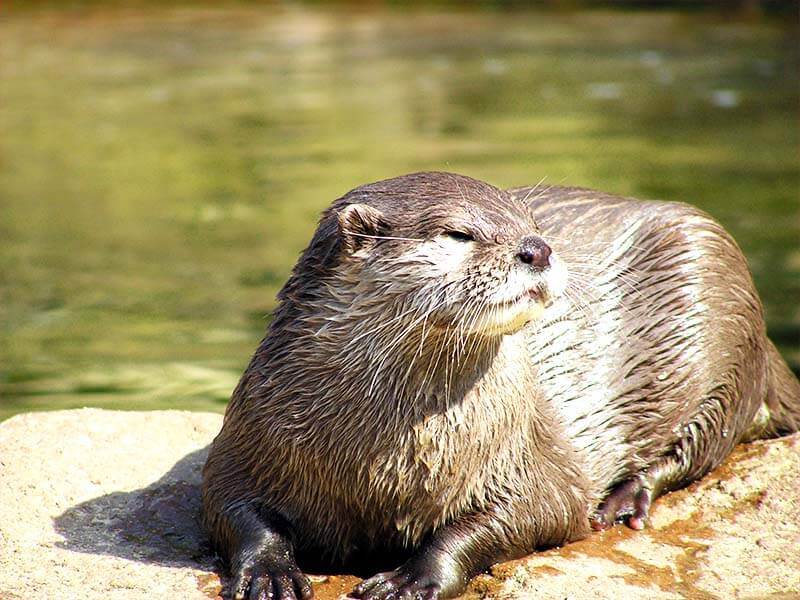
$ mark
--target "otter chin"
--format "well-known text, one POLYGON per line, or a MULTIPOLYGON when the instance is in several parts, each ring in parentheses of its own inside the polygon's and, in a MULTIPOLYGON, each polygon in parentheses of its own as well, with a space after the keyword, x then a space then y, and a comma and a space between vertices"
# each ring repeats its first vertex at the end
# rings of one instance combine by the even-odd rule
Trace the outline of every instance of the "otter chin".
POLYGON ((490 335, 514 334, 542 316, 545 310, 564 294, 568 277, 566 269, 556 255, 550 251, 547 268, 533 277, 529 275, 525 279, 533 279, 528 284, 523 283, 523 291, 517 291, 520 286, 516 281, 508 281, 502 294, 503 298, 490 303, 486 310, 486 317, 478 322, 472 331, 479 334, 490 335))
POLYGON ((800 385, 767 337, 762 309, 745 260, 732 238, 709 216, 686 204, 635 200, 579 188, 519 188, 503 190, 463 175, 421 172, 361 186, 338 198, 322 215, 312 239, 282 289, 269 327, 233 394, 203 470, 203 522, 230 571, 228 594, 234 598, 310 599, 314 591, 300 564, 359 566, 383 558, 389 569, 366 579, 350 593, 365 600, 451 597, 462 593, 471 578, 497 562, 578 539, 620 521, 641 529, 654 499, 699 478, 720 463, 740 441, 786 434, 800 428, 800 385))

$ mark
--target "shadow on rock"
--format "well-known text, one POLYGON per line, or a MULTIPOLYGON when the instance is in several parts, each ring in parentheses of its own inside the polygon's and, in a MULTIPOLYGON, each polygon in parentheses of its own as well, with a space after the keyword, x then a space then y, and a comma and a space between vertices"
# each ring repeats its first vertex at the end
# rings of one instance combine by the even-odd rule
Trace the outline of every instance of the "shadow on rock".
POLYGON ((116 492, 93 499, 70 508, 54 519, 55 530, 66 539, 57 546, 70 550, 87 553, 112 555, 123 558, 173 567, 190 567, 212 570, 216 566, 208 540, 199 522, 201 499, 200 488, 202 467, 206 459, 208 447, 187 455, 179 461, 159 480, 145 488, 129 492, 116 492))

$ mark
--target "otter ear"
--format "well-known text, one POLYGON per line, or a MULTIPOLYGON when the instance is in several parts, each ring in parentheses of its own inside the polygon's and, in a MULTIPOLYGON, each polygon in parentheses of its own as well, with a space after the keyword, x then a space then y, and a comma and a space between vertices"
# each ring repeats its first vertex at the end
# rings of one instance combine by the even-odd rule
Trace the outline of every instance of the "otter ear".
POLYGON ((388 233, 389 226, 380 210, 364 204, 349 204, 337 213, 338 226, 343 250, 348 253, 352 254, 363 248, 372 245, 376 238, 388 233))

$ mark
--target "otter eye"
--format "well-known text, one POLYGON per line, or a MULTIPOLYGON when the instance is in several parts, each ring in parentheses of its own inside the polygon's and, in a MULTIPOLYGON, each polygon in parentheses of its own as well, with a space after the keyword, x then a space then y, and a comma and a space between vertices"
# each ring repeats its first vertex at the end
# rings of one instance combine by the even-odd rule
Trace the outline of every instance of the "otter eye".
POLYGON ((475 241, 474 236, 468 233, 460 231, 453 230, 449 231, 446 231, 442 234, 444 235, 458 241, 463 242, 475 241))

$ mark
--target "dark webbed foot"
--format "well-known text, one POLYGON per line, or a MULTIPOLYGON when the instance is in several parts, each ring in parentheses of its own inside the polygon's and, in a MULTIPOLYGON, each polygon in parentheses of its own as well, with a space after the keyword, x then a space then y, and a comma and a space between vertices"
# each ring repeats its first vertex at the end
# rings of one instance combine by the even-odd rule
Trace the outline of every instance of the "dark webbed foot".
POLYGON ((353 590, 352 595, 363 600, 432 600, 440 597, 441 585, 432 578, 409 572, 402 567, 393 571, 380 573, 364 581, 353 590))
POLYGON ((663 457, 629 479, 617 485, 600 505, 591 519, 592 528, 596 530, 607 529, 617 522, 626 522, 631 529, 642 530, 649 519, 649 511, 652 501, 667 491, 674 489, 691 481, 689 476, 691 464, 687 459, 688 455, 685 450, 680 452, 676 449, 675 454, 663 457))
POLYGON ((236 600, 308 600, 313 599, 313 592, 309 579, 302 573, 291 555, 283 554, 270 548, 263 548, 255 552, 246 554, 232 569, 232 579, 230 589, 230 597, 236 600))
POLYGON ((354 589, 351 595, 362 600, 429 600, 453 597, 462 592, 469 580, 470 576, 459 561, 446 552, 427 548, 394 571, 384 572, 365 580, 354 589))
POLYGON ((609 528, 617 522, 626 522, 629 527, 636 530, 640 530, 644 528, 649 516, 649 510, 653 497, 652 487, 643 475, 639 475, 620 484, 612 491, 600 505, 591 518, 592 529, 601 530, 609 528))

